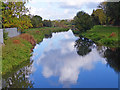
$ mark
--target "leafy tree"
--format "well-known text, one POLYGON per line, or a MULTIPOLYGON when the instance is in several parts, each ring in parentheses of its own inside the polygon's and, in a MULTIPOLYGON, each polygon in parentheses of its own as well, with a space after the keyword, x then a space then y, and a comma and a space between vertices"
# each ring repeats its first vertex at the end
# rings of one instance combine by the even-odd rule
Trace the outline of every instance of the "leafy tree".
POLYGON ((103 10, 101 9, 96 9, 98 10, 93 10, 93 12, 91 16, 92 16, 93 20, 96 25, 101 24, 101 25, 106 24, 106 16, 103 10))
POLYGON ((31 19, 30 21, 29 16, 25 15, 24 15, 22 16, 21 17, 19 23, 20 26, 19 26, 22 31, 25 29, 28 29, 29 27, 33 27, 31 23, 31 19))
POLYGON ((120 25, 120 2, 108 2, 106 5, 105 11, 106 9, 106 15, 109 16, 114 23, 114 25, 120 25))
POLYGON ((25 7, 26 1, 20 2, 13 2, 5 1, 7 2, 2 2, 2 23, 3 27, 2 25, 3 28, 10 27, 17 27, 21 30, 24 30, 26 28, 32 27, 30 19, 25 15, 29 10, 25 7))
POLYGON ((31 22, 34 28, 38 28, 43 26, 42 23, 42 17, 41 17, 37 15, 36 15, 31 18, 31 22))
POLYGON ((111 24, 116 25, 120 25, 120 2, 102 2, 99 6, 101 9, 102 7, 104 11, 108 18, 107 18, 110 23, 111 24))
POLYGON ((43 22, 43 26, 46 27, 52 27, 52 22, 49 20, 44 20, 43 22))
POLYGON ((82 11, 78 12, 76 16, 74 18, 75 27, 80 31, 82 32, 90 29, 93 25, 91 16, 86 13, 82 11))

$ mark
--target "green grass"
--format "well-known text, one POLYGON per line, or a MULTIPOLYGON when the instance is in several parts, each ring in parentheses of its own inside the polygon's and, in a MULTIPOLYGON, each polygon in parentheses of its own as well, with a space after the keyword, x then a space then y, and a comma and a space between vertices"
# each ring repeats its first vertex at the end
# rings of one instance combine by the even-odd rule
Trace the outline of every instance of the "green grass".
POLYGON ((20 67, 26 63, 24 62, 29 62, 30 59, 28 58, 32 55, 30 54, 31 52, 30 48, 32 48, 32 45, 27 41, 19 37, 15 37, 13 38, 9 38, 9 39, 5 41, 5 44, 2 49, 2 75, 4 75, 8 73, 8 75, 16 70, 16 68, 22 68, 20 67), (16 44, 12 42, 15 40, 21 41, 19 42, 21 43, 16 44))
POLYGON ((97 25, 95 26, 90 30, 86 31, 88 32, 82 33, 83 36, 88 38, 92 40, 96 43, 100 45, 102 45, 110 47, 119 47, 119 42, 118 44, 119 40, 118 37, 119 39, 118 34, 120 30, 120 27, 105 26, 99 25, 97 25), (110 37, 110 36, 113 32, 115 35, 110 37))
POLYGON ((45 35, 49 35, 53 33, 51 32, 57 32, 68 31, 70 29, 66 28, 54 27, 45 27, 41 28, 35 28, 27 29, 26 28, 25 33, 27 33, 33 36, 37 42, 38 43, 42 41, 45 36, 45 35))
MULTIPOLYGON (((2 46, 2 74, 4 78, 9 76, 10 72, 11 74, 15 72, 21 68, 28 64, 30 64, 31 50, 32 47, 34 47, 30 44, 31 43, 23 39, 18 36, 17 37, 11 38, 9 38, 9 39, 5 41, 5 45, 2 46), (14 40, 20 41, 16 43, 15 42, 14 44, 14 40)), ((49 35, 53 33, 51 32, 60 32, 69 30, 68 28, 64 28, 52 27, 47 27, 43 28, 35 28, 27 29, 23 32, 25 33, 29 33, 28 34, 33 36, 33 37, 37 42, 38 43, 42 41, 45 36, 45 35, 49 35)))

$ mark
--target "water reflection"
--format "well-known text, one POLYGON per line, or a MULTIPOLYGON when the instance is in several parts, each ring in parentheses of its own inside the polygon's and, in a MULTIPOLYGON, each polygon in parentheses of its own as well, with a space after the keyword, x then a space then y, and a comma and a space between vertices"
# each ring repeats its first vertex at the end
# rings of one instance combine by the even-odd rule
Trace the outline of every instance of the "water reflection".
POLYGON ((24 66, 26 67, 22 68, 12 75, 8 77, 10 78, 4 79, 3 77, 2 82, 2 86, 4 89, 9 88, 33 88, 33 82, 29 80, 29 76, 32 72, 32 68, 31 70, 32 66, 31 65, 27 65, 29 66, 24 66))
POLYGON ((94 46, 95 48, 95 44, 92 44, 94 43, 90 40, 86 38, 80 37, 79 39, 75 41, 75 46, 77 50, 77 53, 82 56, 83 56, 89 53, 89 51, 90 53, 93 48, 94 46))
MULTIPOLYGON (((82 38, 76 38, 70 31, 68 32, 55 35, 50 39, 44 40, 43 41, 40 45, 40 47, 39 48, 39 44, 34 51, 33 56, 34 61, 35 59, 33 66, 37 70, 34 72, 38 73, 38 71, 39 71, 37 67, 42 67, 42 74, 45 78, 49 78, 53 76, 55 76, 59 77, 58 82, 59 83, 63 84, 64 87, 68 87, 71 85, 72 85, 76 84, 79 77, 80 71, 82 70, 86 70, 90 71, 90 70, 94 69, 95 65, 96 62, 100 61, 105 62, 104 58, 102 58, 99 54, 99 53, 96 48, 92 48, 93 46, 93 42, 89 41, 89 43, 87 39, 82 40, 82 38), (76 52, 76 48, 75 48, 76 46, 78 50, 77 51, 79 52, 76 52), (61 37, 62 35, 62 39, 61 37), (75 42, 76 40, 76 44, 75 42), (55 39, 57 40, 54 40, 55 39), (82 56, 79 56, 80 55, 82 56)), ((33 76, 32 78, 34 78, 33 76)))
POLYGON ((107 64, 117 72, 120 72, 120 62, 119 58, 120 52, 120 48, 108 48, 104 49, 106 48, 102 49, 104 48, 101 49, 103 54, 102 55, 105 59, 106 57, 107 64))
POLYGON ((45 34, 45 38, 51 38, 52 36, 51 32, 50 34, 45 34))
POLYGON ((7 79, 3 79, 3 85, 4 87, 17 88, 58 88, 62 87, 85 88, 117 88, 118 84, 118 78, 116 73, 112 71, 112 69, 106 66, 107 63, 110 67, 114 68, 115 71, 119 72, 120 70, 119 66, 120 64, 119 60, 117 58, 120 53, 119 52, 120 49, 112 49, 105 47, 99 47, 95 45, 92 41, 86 38, 80 37, 75 37, 70 29, 68 32, 54 33, 52 34, 52 38, 44 38, 42 42, 41 43, 36 45, 33 51, 33 56, 31 57, 34 62, 21 69, 7 79))

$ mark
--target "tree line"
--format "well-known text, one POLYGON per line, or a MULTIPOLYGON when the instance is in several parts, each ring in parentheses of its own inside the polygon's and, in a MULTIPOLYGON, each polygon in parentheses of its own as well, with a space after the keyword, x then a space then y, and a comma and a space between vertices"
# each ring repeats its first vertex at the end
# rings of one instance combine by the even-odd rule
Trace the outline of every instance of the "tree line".
POLYGON ((88 30, 95 25, 109 25, 116 26, 120 26, 120 2, 103 2, 99 4, 98 9, 94 10, 93 11, 91 15, 90 15, 83 11, 79 11, 75 17, 74 18, 74 23, 75 27, 78 31, 83 32, 87 30, 88 30))
POLYGON ((2 28, 5 28, 16 27, 20 30, 23 31, 25 29, 32 28, 49 27, 64 27, 64 28, 68 27, 72 28, 72 26, 76 28, 77 30, 82 32, 88 30, 95 25, 111 25, 120 26, 120 2, 103 2, 99 4, 98 9, 94 10, 93 11, 91 15, 90 15, 83 11, 79 11, 76 16, 75 16, 73 20, 52 20, 54 21, 48 20, 43 20, 41 16, 28 14, 29 12, 28 8, 25 7, 25 5, 27 2, 27 0, 22 1, 24 2, 0 2, 2 5, 1 9, 2 11, 2 28))
POLYGON ((43 20, 41 16, 37 15, 26 14, 29 13, 28 7, 27 9, 25 5, 27 2, 27 0, 22 1, 24 2, 7 2, 9 1, 4 2, 0 2, 2 6, 1 5, 2 15, 2 27, 0 28, 8 28, 17 27, 19 31, 20 30, 23 31, 24 29, 33 28, 48 27, 65 27, 70 26, 70 21, 66 20, 52 20, 54 21, 48 20, 43 20))

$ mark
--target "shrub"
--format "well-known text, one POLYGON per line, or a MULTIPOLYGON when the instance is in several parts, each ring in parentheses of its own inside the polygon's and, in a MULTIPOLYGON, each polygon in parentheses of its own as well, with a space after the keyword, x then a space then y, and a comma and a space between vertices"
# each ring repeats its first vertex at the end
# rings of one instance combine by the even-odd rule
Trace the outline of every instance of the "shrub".
POLYGON ((8 38, 8 32, 5 32, 5 29, 3 29, 3 36, 4 40, 7 40, 8 38))

